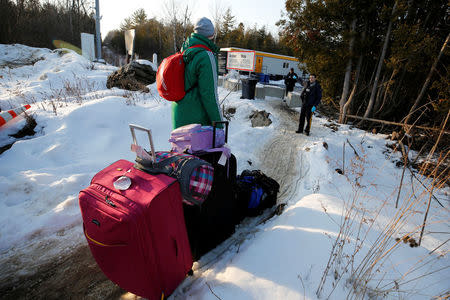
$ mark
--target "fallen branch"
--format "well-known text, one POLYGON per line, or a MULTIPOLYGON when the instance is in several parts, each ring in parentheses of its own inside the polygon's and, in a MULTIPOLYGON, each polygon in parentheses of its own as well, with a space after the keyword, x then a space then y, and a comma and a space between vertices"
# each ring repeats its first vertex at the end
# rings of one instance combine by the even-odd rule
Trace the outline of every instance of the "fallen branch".
MULTIPOLYGON (((352 115, 348 115, 345 117, 350 118, 351 118, 368 121, 381 123, 389 125, 394 125, 402 127, 406 126, 405 125, 404 123, 400 123, 389 121, 376 119, 370 118, 365 118, 358 116, 352 115)), ((421 129, 428 130, 437 131, 441 131, 441 128, 433 128, 424 126, 414 125, 407 125, 409 126, 421 129)), ((445 134, 450 134, 450 131, 448 130, 443 130, 442 128, 442 132, 445 134)))
POLYGON ((349 141, 348 139, 346 140, 347 142, 354 151, 354 154, 359 158, 360 157, 356 150, 353 146, 349 141))

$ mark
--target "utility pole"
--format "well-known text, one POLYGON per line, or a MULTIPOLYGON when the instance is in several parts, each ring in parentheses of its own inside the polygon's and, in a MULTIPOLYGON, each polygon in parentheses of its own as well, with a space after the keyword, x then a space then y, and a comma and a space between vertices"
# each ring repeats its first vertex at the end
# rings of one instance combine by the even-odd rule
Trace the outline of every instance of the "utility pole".
POLYGON ((96 24, 96 39, 97 57, 97 61, 101 60, 101 46, 100 27, 100 21, 99 4, 99 0, 95 0, 96 8, 96 18, 95 16, 96 24))

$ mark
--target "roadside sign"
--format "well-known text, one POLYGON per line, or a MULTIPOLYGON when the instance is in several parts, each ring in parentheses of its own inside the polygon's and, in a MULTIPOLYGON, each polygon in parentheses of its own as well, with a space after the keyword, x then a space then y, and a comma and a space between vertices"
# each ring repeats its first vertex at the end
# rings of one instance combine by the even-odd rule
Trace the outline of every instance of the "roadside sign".
POLYGON ((248 71, 252 72, 254 71, 255 59, 255 51, 228 51, 227 56, 227 69, 231 69, 244 71, 248 71))

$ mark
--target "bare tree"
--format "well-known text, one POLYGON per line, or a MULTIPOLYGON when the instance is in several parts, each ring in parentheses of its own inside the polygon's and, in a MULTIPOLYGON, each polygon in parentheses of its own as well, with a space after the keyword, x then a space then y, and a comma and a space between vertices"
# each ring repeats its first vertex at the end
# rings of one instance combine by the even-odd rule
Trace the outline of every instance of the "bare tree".
POLYGON ((450 35, 450 34, 448 34, 444 43, 440 51, 433 64, 422 88, 414 103, 409 112, 404 122, 406 124, 408 124, 409 119, 416 109, 426 90, 431 80, 431 78, 442 55, 449 41, 450 35))
POLYGON ((172 0, 164 2, 164 9, 166 16, 167 17, 169 26, 172 28, 173 48, 174 52, 178 52, 177 45, 177 33, 176 29, 178 22, 178 7, 179 5, 174 1, 176 0, 172 0))
POLYGON ((384 93, 383 100, 379 108, 376 112, 375 114, 379 114, 383 109, 387 102, 387 99, 390 92, 390 90, 394 81, 394 78, 398 73, 400 69, 401 68, 396 67, 392 72, 389 80, 387 81, 386 86, 384 93))
POLYGON ((188 26, 191 22, 191 18, 192 12, 189 7, 189 4, 186 4, 183 11, 182 20, 182 37, 183 41, 186 37, 187 35, 187 28, 188 26))
MULTIPOLYGON (((356 67, 356 73, 355 78, 353 83, 353 87, 349 97, 348 98, 343 106, 342 110, 342 114, 340 116, 340 122, 346 122, 346 115, 352 102, 355 98, 355 96, 358 86, 361 73, 362 64, 364 55, 365 54, 361 53, 358 59, 358 61, 356 67)), ((364 26, 364 29, 361 35, 361 42, 364 42, 366 38, 368 24, 368 20, 366 18, 364 26)))
POLYGON ((381 71, 389 42, 392 29, 393 19, 393 17, 395 14, 397 6, 397 2, 395 2, 395 3, 392 10, 391 16, 385 38, 381 54, 379 59, 375 77, 372 88, 369 101, 367 108, 363 117, 365 118, 369 117, 370 114, 374 105, 377 89, 381 71))
POLYGON ((358 62, 356 68, 356 74, 355 79, 352 90, 348 99, 344 105, 342 111, 342 121, 341 123, 345 122, 346 115, 349 107, 353 100, 355 96, 355 95, 358 85, 361 72, 361 68, 363 59, 363 54, 361 54, 358 60, 358 62))
POLYGON ((209 8, 212 15, 216 34, 215 33, 214 39, 214 43, 216 43, 217 35, 217 34, 219 31, 220 27, 220 23, 224 14, 225 9, 221 0, 215 0, 210 6, 209 8))
POLYGON ((350 31, 352 36, 351 36, 349 44, 349 53, 350 57, 349 57, 346 69, 344 80, 343 90, 340 101, 339 106, 340 104, 340 117, 339 121, 340 123, 344 122, 344 118, 343 117, 344 113, 343 111, 347 98, 349 91, 352 66, 353 50, 355 39, 356 18, 354 18, 352 22, 350 31))

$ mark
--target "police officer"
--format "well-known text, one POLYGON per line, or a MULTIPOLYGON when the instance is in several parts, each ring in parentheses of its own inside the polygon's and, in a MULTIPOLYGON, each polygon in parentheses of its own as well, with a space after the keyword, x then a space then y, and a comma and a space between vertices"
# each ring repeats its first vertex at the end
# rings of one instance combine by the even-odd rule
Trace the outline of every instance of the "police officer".
POLYGON ((318 81, 316 81, 316 75, 312 73, 309 77, 309 81, 306 84, 301 94, 302 104, 300 116, 298 129, 295 133, 303 133, 304 129, 307 136, 309 136, 312 118, 312 114, 316 109, 320 102, 322 97, 322 89, 318 81), (306 128, 304 128, 305 118, 307 119, 307 124, 306 128))
POLYGON ((286 91, 285 92, 285 96, 287 96, 288 92, 289 92, 293 91, 295 84, 298 78, 297 74, 295 73, 293 68, 291 68, 289 73, 286 75, 285 80, 286 91))

